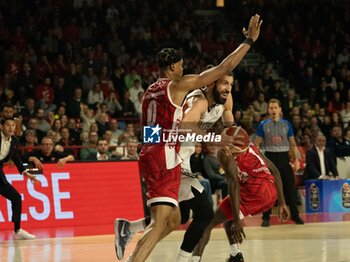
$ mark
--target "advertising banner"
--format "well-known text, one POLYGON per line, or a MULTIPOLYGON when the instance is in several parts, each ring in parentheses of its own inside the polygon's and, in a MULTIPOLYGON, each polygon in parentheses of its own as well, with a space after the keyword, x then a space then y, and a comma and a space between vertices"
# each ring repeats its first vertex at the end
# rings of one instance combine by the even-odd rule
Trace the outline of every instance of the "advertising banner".
MULTIPOLYGON (((39 182, 34 185, 26 178, 19 174, 15 167, 5 167, 4 171, 8 180, 17 190, 22 196, 23 201, 22 216, 22 224, 24 228, 30 228, 84 226, 107 224, 112 224, 116 217, 123 217, 129 219, 137 219, 144 216, 143 211, 141 188, 137 161, 127 161, 125 162, 102 162, 80 163, 70 163, 59 169, 56 164, 44 164, 43 173, 36 176, 39 182)), ((11 206, 10 202, 4 198, 0 196, 0 228, 11 228, 10 223, 12 215, 11 206)))

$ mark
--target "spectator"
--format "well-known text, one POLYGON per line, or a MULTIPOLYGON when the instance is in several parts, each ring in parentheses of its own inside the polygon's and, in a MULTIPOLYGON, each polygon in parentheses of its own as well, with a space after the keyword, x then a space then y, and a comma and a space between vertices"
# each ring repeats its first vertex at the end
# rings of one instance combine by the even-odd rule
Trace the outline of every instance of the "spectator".
POLYGON ((329 140, 328 141, 328 147, 331 151, 334 157, 334 161, 336 164, 336 158, 339 157, 341 158, 346 156, 350 156, 350 147, 346 145, 345 141, 344 140, 342 127, 340 125, 336 125, 331 128, 331 136, 329 140))
POLYGON ((116 95, 116 93, 113 89, 111 92, 110 90, 108 97, 105 98, 104 102, 107 106, 108 113, 113 116, 120 115, 122 112, 122 107, 116 95))
POLYGON ((119 125, 117 119, 113 119, 115 118, 111 119, 110 119, 109 123, 111 132, 112 132, 112 139, 114 142, 118 142, 118 140, 119 136, 123 134, 124 131, 119 128, 119 125))
MULTIPOLYGON (((45 79, 44 85, 46 85, 50 84, 50 81, 48 81, 49 78, 52 74, 53 73, 52 68, 50 64, 46 55, 44 54, 36 65, 35 69, 37 78, 42 81, 44 81, 45 79)), ((42 93, 38 90, 34 92, 36 92, 37 93, 35 94, 40 96, 42 93)), ((38 100, 37 97, 36 100, 38 100)), ((53 97, 52 98, 53 100, 53 97)))
POLYGON ((36 101, 39 101, 44 98, 47 98, 49 103, 53 103, 55 97, 54 96, 54 89, 52 85, 51 84, 51 79, 47 77, 47 78, 44 79, 42 84, 36 87, 35 90, 34 97, 36 101))
POLYGON ((78 87, 74 89, 74 93, 72 98, 67 99, 67 107, 66 105, 67 112, 67 116, 71 118, 80 118, 81 104, 83 102, 82 99, 82 92, 81 88, 78 87))
POLYGON ((341 112, 343 109, 343 104, 341 100, 340 93, 339 91, 335 91, 332 98, 328 103, 327 111, 332 113, 337 112, 341 112))
POLYGON ((63 114, 64 115, 61 115, 59 119, 61 120, 61 123, 62 127, 66 127, 68 123, 68 119, 67 115, 63 114))
POLYGON ((126 155, 123 156, 119 159, 122 160, 139 160, 139 157, 137 151, 138 147, 138 143, 137 139, 133 138, 129 138, 126 144, 126 148, 127 152, 126 155))
POLYGON ((57 82, 54 87, 55 87, 54 92, 55 90, 55 96, 54 103, 57 107, 58 106, 62 105, 67 106, 67 101, 71 96, 71 92, 73 92, 69 90, 65 82, 65 80, 63 76, 57 79, 57 82))
POLYGON ((78 72, 76 63, 72 62, 70 64, 69 71, 65 76, 64 80, 65 84, 67 90, 75 90, 75 88, 83 86, 82 85, 82 77, 79 72, 78 72))
POLYGON ((321 79, 321 81, 320 85, 316 90, 315 103, 317 103, 321 106, 319 107, 327 107, 328 105, 328 101, 330 101, 333 96, 333 91, 330 86, 327 85, 326 79, 321 79))
POLYGON ((68 121, 67 127, 68 127, 71 140, 72 140, 75 145, 81 145, 80 135, 82 131, 81 127, 80 126, 80 119, 78 119, 78 123, 74 118, 70 118, 68 121))
MULTIPOLYGON (((23 110, 22 109, 21 114, 24 119, 28 119, 35 116, 35 100, 32 98, 27 98, 25 101, 25 106, 23 110)), ((28 121, 28 120, 24 122, 27 123, 28 121)))
POLYGON ((40 108, 38 108, 36 113, 37 123, 37 128, 45 133, 46 133, 52 128, 46 119, 44 111, 44 109, 40 108))
POLYGON ((314 179, 329 179, 332 177, 338 179, 339 175, 335 164, 333 155, 329 149, 325 147, 326 145, 326 137, 320 132, 315 139, 315 144, 313 148, 307 151, 306 158, 306 164, 305 168, 304 175, 305 180, 314 179))
POLYGON ((28 122, 28 124, 27 128, 30 129, 34 130, 38 139, 38 141, 42 141, 41 140, 45 135, 46 137, 46 133, 39 129, 38 128, 38 120, 35 118, 30 118, 28 122))
POLYGON ((283 101, 284 97, 283 93, 281 89, 281 81, 279 80, 275 80, 272 86, 268 89, 267 94, 267 99, 275 98, 279 100, 279 101, 283 101))
POLYGON ((136 67, 132 67, 129 73, 125 75, 124 79, 125 83, 126 90, 129 90, 132 86, 133 85, 135 80, 139 80, 141 84, 142 80, 141 77, 137 72, 136 67))
POLYGON ((27 129, 23 134, 22 138, 23 142, 21 144, 22 147, 24 147, 23 155, 24 154, 31 152, 37 145, 37 139, 35 130, 29 129, 27 129))
POLYGON ((96 146, 97 152, 95 153, 90 153, 86 160, 98 161, 109 160, 111 159, 111 155, 109 151, 109 149, 108 142, 104 139, 99 139, 97 143, 97 148, 96 146))
POLYGON ((282 107, 284 116, 289 119, 291 119, 292 111, 293 108, 297 107, 298 108, 300 106, 298 102, 296 97, 295 90, 293 89, 288 89, 287 91, 287 95, 286 99, 282 100, 284 101, 282 107))
POLYGON ((28 64, 26 61, 23 65, 22 72, 19 74, 18 79, 16 85, 16 95, 19 99, 20 104, 23 104, 26 99, 29 98, 33 98, 33 95, 35 91, 35 89, 37 85, 37 79, 36 75, 32 72, 32 67, 29 62, 28 64))
POLYGON ((47 137, 44 137, 41 141, 41 148, 37 150, 31 151, 28 155, 24 156, 24 160, 28 162, 28 161, 34 164, 36 168, 42 169, 42 163, 49 163, 56 162, 58 167, 62 167, 68 162, 74 161, 74 156, 70 154, 59 153, 59 152, 53 150, 54 148, 54 144, 51 138, 47 137))
POLYGON ((96 83, 92 90, 91 89, 88 93, 88 97, 87 101, 88 105, 96 109, 98 105, 102 103, 104 100, 104 96, 99 83, 96 83))
POLYGON ((88 95, 88 94, 98 82, 98 78, 97 77, 94 73, 94 69, 92 67, 88 67, 87 72, 87 74, 82 76, 82 97, 86 99, 87 99, 88 95))
POLYGON ((350 127, 345 130, 344 141, 345 145, 350 146, 350 127))
POLYGON ((258 95, 257 100, 256 100, 253 102, 254 110, 260 114, 261 115, 266 115, 267 113, 267 102, 265 100, 265 94, 262 92, 261 91, 258 95))
POLYGON ((139 79, 135 79, 137 80, 134 80, 134 82, 132 86, 129 90, 130 95, 130 99, 134 104, 136 100, 137 102, 139 92, 144 92, 144 89, 142 88, 141 81, 139 79))
POLYGON ((58 143, 58 142, 60 138, 59 136, 58 138, 58 135, 59 133, 53 130, 49 130, 47 134, 47 137, 51 138, 51 140, 52 140, 54 144, 58 143))
POLYGON ((48 95, 47 95, 42 98, 42 99, 38 101, 36 107, 44 110, 44 115, 46 118, 49 114, 54 112, 56 108, 56 104, 55 104, 50 100, 48 95))
POLYGON ((82 123, 82 130, 85 131, 89 131, 90 129, 91 124, 96 122, 96 120, 94 114, 94 110, 89 108, 88 105, 82 103, 80 104, 81 108, 80 113, 80 118, 81 118, 83 122, 82 123))
POLYGON ((123 81, 125 74, 124 76, 124 71, 122 67, 117 65, 111 78, 111 79, 113 82, 114 87, 115 87, 119 94, 123 95, 123 94, 126 90, 125 84, 124 79, 123 81))
POLYGON ((90 128, 91 129, 88 131, 93 132, 100 133, 98 132, 99 130, 97 123, 91 123, 90 128))
POLYGON ((102 137, 104 135, 105 131, 110 129, 109 124, 109 117, 107 113, 103 112, 99 114, 96 119, 96 123, 98 127, 98 133, 99 137, 102 137))
POLYGON ((69 129, 67 124, 67 127, 62 127, 60 130, 60 134, 61 138, 58 143, 59 144, 64 147, 73 146, 75 145, 75 141, 73 137, 71 137, 69 129))
POLYGON ((342 121, 344 124, 344 128, 347 128, 349 126, 350 120, 350 101, 347 101, 344 108, 341 110, 340 114, 342 121))
POLYGON ((136 114, 140 117, 141 117, 142 111, 142 101, 144 93, 144 91, 142 91, 138 93, 138 97, 136 101, 134 103, 136 114))
POLYGON ((118 146, 118 141, 113 140, 112 137, 112 131, 110 130, 105 130, 105 134, 104 132, 103 137, 108 143, 109 148, 110 147, 114 147, 118 146))
POLYGON ((136 115, 135 113, 136 113, 135 107, 133 103, 130 99, 130 94, 127 90, 124 94, 123 98, 120 102, 121 105, 123 109, 121 113, 120 117, 127 118, 128 118, 132 117, 136 115))
POLYGON ((87 147, 82 148, 80 151, 79 159, 82 160, 87 160, 91 154, 92 155, 93 155, 98 152, 97 151, 96 148, 98 140, 98 136, 97 132, 90 132, 89 135, 89 140, 88 144, 84 144, 82 145, 87 147))
POLYGON ((58 135, 57 135, 60 140, 61 137, 59 133, 62 127, 62 124, 60 119, 55 119, 53 122, 51 129, 52 130, 58 133, 58 135))

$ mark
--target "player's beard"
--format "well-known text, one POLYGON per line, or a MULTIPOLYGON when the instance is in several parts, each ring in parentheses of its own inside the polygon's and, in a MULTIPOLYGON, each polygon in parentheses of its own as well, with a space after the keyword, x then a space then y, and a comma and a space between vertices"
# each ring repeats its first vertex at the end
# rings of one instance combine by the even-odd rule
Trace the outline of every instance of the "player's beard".
MULTIPOLYGON (((225 104, 227 99, 226 98, 222 98, 221 95, 221 94, 215 86, 213 89, 213 97, 216 104, 225 104)), ((222 93, 224 93, 223 91, 222 93)))

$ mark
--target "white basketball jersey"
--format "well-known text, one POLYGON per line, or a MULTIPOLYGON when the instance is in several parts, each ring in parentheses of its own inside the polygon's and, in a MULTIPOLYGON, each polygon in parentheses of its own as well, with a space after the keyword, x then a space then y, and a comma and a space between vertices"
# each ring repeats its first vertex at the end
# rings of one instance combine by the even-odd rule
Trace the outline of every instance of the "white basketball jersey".
MULTIPOLYGON (((220 104, 216 104, 201 116, 200 123, 201 127, 200 128, 205 131, 209 130, 217 121, 221 118, 224 111, 224 106, 220 104)), ((197 89, 187 95, 186 100, 188 108, 186 111, 192 108, 195 98, 200 96, 205 97, 204 90, 200 89, 197 89)))

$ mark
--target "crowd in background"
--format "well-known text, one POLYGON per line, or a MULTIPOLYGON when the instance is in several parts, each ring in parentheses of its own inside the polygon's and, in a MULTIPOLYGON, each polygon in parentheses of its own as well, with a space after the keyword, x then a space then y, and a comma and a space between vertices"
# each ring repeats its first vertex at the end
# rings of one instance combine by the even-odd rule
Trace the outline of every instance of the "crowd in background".
POLYGON ((222 12, 223 19, 233 23, 232 34, 227 34, 218 20, 209 21, 195 14, 197 9, 214 8, 214 1, 187 0, 177 1, 173 0, 161 1, 154 6, 152 0, 116 1, 31 1, 27 0, 7 1, 1 0, 0 6, 0 103, 3 115, 14 115, 20 128, 16 131, 27 151, 38 145, 43 137, 50 136, 59 150, 72 150, 72 146, 88 147, 74 152, 76 159, 84 160, 88 153, 83 151, 96 147, 98 138, 105 138, 112 155, 118 158, 127 155, 126 144, 131 141, 140 141, 141 130, 139 124, 142 95, 147 86, 157 79, 156 52, 167 45, 183 50, 185 73, 199 73, 209 64, 215 64, 237 47, 244 37, 238 33, 252 13, 260 13, 264 21, 261 36, 254 46, 254 51, 262 54, 266 60, 258 67, 241 67, 235 71, 235 80, 232 92, 234 104, 234 114, 237 124, 244 122, 252 135, 261 120, 267 116, 267 103, 270 98, 277 98, 282 101, 284 117, 292 122, 297 142, 302 152, 312 147, 315 136, 321 131, 325 134, 328 144, 336 157, 350 156, 350 50, 350 14, 346 8, 324 1, 240 1, 222 12))

